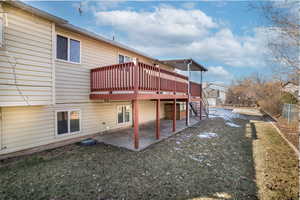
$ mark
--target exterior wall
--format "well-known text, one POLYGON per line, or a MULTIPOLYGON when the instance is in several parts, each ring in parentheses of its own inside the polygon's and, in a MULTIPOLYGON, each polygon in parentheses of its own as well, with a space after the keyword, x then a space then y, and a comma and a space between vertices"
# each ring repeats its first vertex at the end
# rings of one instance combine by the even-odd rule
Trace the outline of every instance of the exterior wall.
MULTIPOLYGON (((7 15, 7 22, 8 26, 5 27, 5 39, 6 45, 5 49, 0 49, 0 108, 1 112, 0 125, 0 155, 78 137, 93 134, 107 130, 121 127, 131 125, 132 121, 126 124, 117 125, 117 105, 124 105, 131 104, 131 102, 115 102, 105 103, 102 101, 92 101, 89 99, 90 89, 90 69, 107 65, 116 64, 118 60, 119 53, 133 57, 137 57, 141 62, 152 64, 153 61, 147 58, 73 32, 68 31, 62 28, 55 26, 50 22, 35 16, 22 10, 5 5, 3 7, 7 15), (76 64, 63 61, 55 60, 53 52, 56 52, 53 32, 79 40, 81 43, 81 64, 76 64), (66 110, 69 109, 81 109, 81 130, 79 134, 57 136, 55 116, 57 110, 66 110)), ((140 123, 143 123, 155 120, 156 116, 156 101, 140 101, 140 123)), ((164 115, 163 102, 161 102, 161 119, 164 115)), ((173 70, 169 66, 161 65, 162 68, 173 70)))
MULTIPOLYGON (((139 115, 139 123, 144 123, 156 120, 156 102, 154 101, 139 101, 139 106, 140 110, 139 115)), ((164 104, 166 103, 162 102, 160 104, 160 117, 163 118, 165 117, 164 106, 164 104)))
POLYGON ((208 104, 210 106, 216 106, 217 104, 217 99, 215 98, 207 98, 208 104))
POLYGON ((283 91, 293 94, 297 94, 298 92, 299 86, 296 85, 292 83, 289 83, 283 87, 283 91))
MULTIPOLYGON (((123 54, 129 56, 133 58, 138 58, 142 62, 150 64, 154 62, 149 59, 130 52, 113 46, 100 41, 97 41, 88 37, 77 34, 73 32, 68 31, 62 28, 56 27, 56 33, 73 38, 77 40, 81 41, 81 64, 77 64, 71 63, 64 61, 56 60, 55 64, 56 70, 56 103, 63 103, 86 102, 90 102, 89 96, 90 92, 90 69, 103 66, 110 65, 118 63, 118 55, 123 54)), ((170 70, 171 68, 163 64, 161 67, 170 70)))
MULTIPOLYGON (((2 142, 2 151, 0 145, 0 155, 43 145, 78 137, 102 132, 106 130, 124 127, 132 125, 132 119, 130 116, 130 123, 119 125, 117 123, 117 105, 131 105, 131 102, 112 102, 110 103, 94 103, 72 104, 61 104, 53 106, 29 106, 7 107, 2 107, 2 137, 3 141, 2 142), (79 109, 81 112, 81 129, 80 133, 71 135, 56 135, 56 127, 55 115, 57 110, 66 110, 69 109, 79 109)), ((155 101, 142 101, 139 103, 140 113, 140 124, 154 120, 156 116, 155 101)), ((164 113, 163 104, 161 104, 161 118, 164 118, 164 113)))
POLYGON ((2 9, 6 14, 1 13, 1 17, 5 20, 4 25, 5 34, 4 35, 5 47, 0 49, 0 106, 34 105, 47 105, 52 103, 52 32, 52 26, 51 22, 36 17, 19 9, 7 6, 3 4, 2 9))

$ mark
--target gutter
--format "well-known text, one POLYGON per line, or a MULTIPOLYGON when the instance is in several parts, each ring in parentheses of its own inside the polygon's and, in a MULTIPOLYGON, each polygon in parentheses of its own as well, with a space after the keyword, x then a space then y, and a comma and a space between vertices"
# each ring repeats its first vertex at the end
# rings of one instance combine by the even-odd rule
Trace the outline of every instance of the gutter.
POLYGON ((65 24, 63 23, 68 23, 68 21, 59 17, 53 15, 44 11, 42 11, 38 9, 26 4, 19 0, 3 0, 1 1, 10 5, 21 9, 36 15, 54 22, 56 23, 65 24))

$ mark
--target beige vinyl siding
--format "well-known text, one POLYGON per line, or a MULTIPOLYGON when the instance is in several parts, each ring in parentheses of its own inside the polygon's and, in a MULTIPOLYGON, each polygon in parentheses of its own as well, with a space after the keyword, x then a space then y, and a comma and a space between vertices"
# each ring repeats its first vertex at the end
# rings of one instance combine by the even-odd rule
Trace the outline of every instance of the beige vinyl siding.
POLYGON ((97 103, 75 104, 62 104, 54 106, 38 106, 4 107, 2 109, 2 119, 3 141, 3 145, 6 149, 0 150, 0 154, 4 154, 38 146, 52 143, 64 140, 97 133, 105 130, 106 129, 113 129, 121 126, 117 124, 117 116, 116 112, 118 104, 127 104, 130 102, 121 102, 119 103, 97 103), (57 136, 55 130, 56 123, 55 118, 55 111, 62 110, 67 110, 70 109, 81 109, 81 130, 79 134, 57 136))
MULTIPOLYGON (((110 103, 93 103, 71 104, 58 104, 54 106, 31 106, 9 107, 2 107, 2 115, 3 145, 4 149, 0 150, 0 154, 4 154, 30 148, 78 137, 97 133, 126 126, 132 125, 132 115, 130 118, 130 122, 126 124, 117 124, 117 105, 131 105, 131 102, 112 102, 110 103), (55 131, 56 127, 55 115, 56 111, 68 110, 69 109, 79 109, 81 112, 81 128, 80 133, 72 135, 63 135, 57 136, 55 131)), ((156 113, 155 105, 155 101, 140 101, 139 104, 140 112, 139 117, 140 124, 143 123, 155 120, 156 113)), ((161 105, 161 118, 165 117, 164 116, 163 102, 161 105)))
POLYGON ((0 50, 0 106, 38 105, 48 105, 52 103, 52 50, 52 45, 51 22, 40 18, 19 9, 4 4, 3 9, 7 14, 4 39, 5 41, 5 48, 0 50))
MULTIPOLYGON (((118 63, 118 55, 121 54, 129 56, 133 58, 138 58, 142 62, 149 64, 153 64, 153 61, 149 59, 130 52, 116 47, 112 45, 99 41, 90 38, 73 32, 71 32, 59 27, 56 27, 56 32, 61 35, 75 39, 81 41, 81 64, 77 64, 71 63, 66 61, 56 60, 55 64, 56 70, 55 68, 56 78, 55 82, 56 88, 56 103, 65 103, 86 102, 90 102, 89 96, 90 92, 90 69, 98 67, 110 65, 118 63)), ((165 65, 163 65, 160 67, 171 70, 171 68, 165 65)))
MULTIPOLYGON (((156 101, 152 101, 149 100, 145 101, 139 101, 139 123, 145 123, 150 122, 156 120, 156 101)), ((164 102, 161 102, 160 105, 160 117, 163 118, 164 118, 165 115, 164 110, 164 102)))

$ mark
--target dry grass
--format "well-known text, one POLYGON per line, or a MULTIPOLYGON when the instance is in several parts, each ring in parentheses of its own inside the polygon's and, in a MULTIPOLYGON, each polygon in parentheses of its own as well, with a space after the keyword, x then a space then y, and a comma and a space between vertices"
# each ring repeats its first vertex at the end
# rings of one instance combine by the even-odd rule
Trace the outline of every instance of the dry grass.
POLYGON ((261 200, 294 200, 297 195, 297 160, 289 148, 273 129, 263 123, 250 124, 249 120, 236 119, 232 121, 241 127, 231 127, 225 124, 224 118, 212 118, 201 122, 196 126, 187 129, 176 135, 141 152, 133 152, 103 144, 87 147, 72 145, 32 155, 17 159, 13 159, 0 163, 0 199, 11 200, 49 199, 53 200, 82 199, 104 200, 121 199, 173 199, 214 200, 234 199, 239 200, 257 200, 257 185, 267 198, 261 200), (198 133, 209 132, 217 133, 217 137, 209 138, 199 138, 198 133), (258 167, 255 171, 254 158, 258 167))
POLYGON ((298 121, 295 121, 288 123, 288 121, 282 117, 277 119, 276 125, 281 131, 284 135, 286 139, 290 141, 298 150, 299 148, 299 125, 298 121))
POLYGON ((259 190, 259 195, 261 200, 295 200, 300 198, 298 196, 299 192, 298 167, 298 160, 296 155, 290 147, 281 137, 277 132, 275 128, 269 123, 265 122, 254 121, 256 133, 258 139, 253 143, 254 151, 254 158, 256 166, 256 171, 257 183, 259 190))

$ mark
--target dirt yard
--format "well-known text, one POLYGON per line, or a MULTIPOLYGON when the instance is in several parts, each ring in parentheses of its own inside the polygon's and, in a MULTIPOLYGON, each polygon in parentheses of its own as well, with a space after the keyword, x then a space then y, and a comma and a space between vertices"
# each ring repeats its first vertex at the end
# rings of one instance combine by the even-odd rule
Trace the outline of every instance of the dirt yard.
MULTIPOLYGON (((109 146, 103 144, 87 147, 72 145, 18 159, 7 160, 0 163, 0 199, 36 199, 64 200, 69 199, 97 199, 101 200, 118 199, 195 199, 199 200, 226 199, 253 200, 258 199, 258 192, 253 151, 253 144, 257 137, 256 130, 252 128, 248 118, 236 118, 237 114, 229 112, 215 112, 210 119, 205 120, 193 127, 189 128, 166 140, 152 146, 142 152, 134 152, 109 146)), ((292 166, 289 170, 298 170, 294 165, 295 158, 290 160, 292 166)), ((294 199, 295 195, 288 199, 294 199)))

